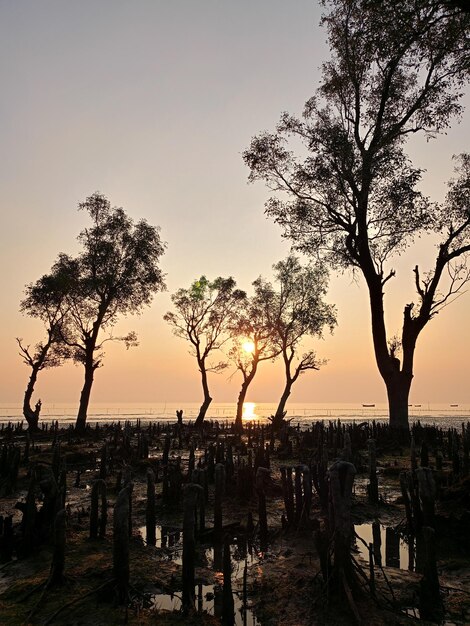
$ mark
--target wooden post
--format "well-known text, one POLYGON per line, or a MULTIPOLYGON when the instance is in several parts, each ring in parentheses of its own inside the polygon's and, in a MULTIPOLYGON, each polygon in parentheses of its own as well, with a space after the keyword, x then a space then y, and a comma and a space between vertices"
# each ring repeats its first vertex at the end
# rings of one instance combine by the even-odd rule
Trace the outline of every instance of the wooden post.
POLYGON ((347 430, 344 434, 344 445, 343 449, 342 458, 343 460, 348 462, 352 462, 352 451, 350 434, 347 430))
POLYGON ((147 494, 146 517, 146 542, 151 545, 156 545, 156 509, 155 486, 155 475, 152 469, 148 467, 147 472, 147 494))
POLYGON ((372 543, 368 543, 369 563, 369 570, 370 576, 369 585, 372 596, 375 596, 376 589, 375 586, 375 582, 374 559, 374 547, 372 543))
POLYGON ((267 519, 265 487, 270 475, 270 471, 266 468, 258 467, 256 475, 256 488, 258 499, 258 512, 259 518, 260 538, 262 546, 266 544, 268 533, 267 519))
POLYGON ((410 499, 408 491, 408 481, 406 472, 400 472, 400 483, 401 491, 405 508, 408 529, 409 533, 414 531, 414 523, 410 499))
POLYGON ((223 568, 223 595, 222 618, 222 624, 225 626, 232 626, 235 624, 234 615, 234 602, 231 581, 231 565, 230 542, 229 537, 226 535, 224 543, 223 568))
POLYGON ((330 530, 334 543, 334 558, 333 571, 334 579, 339 583, 343 582, 343 573, 348 583, 352 582, 354 578, 350 553, 353 527, 351 517, 352 491, 356 470, 353 464, 343 461, 337 461, 328 469, 329 489, 329 512, 330 530))
POLYGON ((200 491, 203 489, 198 485, 190 483, 184 488, 184 506, 183 529, 183 549, 182 572, 183 598, 183 609, 186 613, 194 607, 195 593, 195 534, 194 530, 195 524, 195 513, 200 491))
POLYGON ((424 526, 421 532, 423 543, 423 577, 420 583, 419 600, 420 618, 441 623, 443 616, 443 605, 440 593, 439 579, 437 569, 435 549, 435 532, 431 527, 424 526))
POLYGON ((374 560, 376 564, 380 567, 382 566, 382 562, 381 545, 382 544, 381 537, 381 529, 379 521, 374 521, 372 524, 373 541, 374 555, 374 560))
POLYGON ((373 504, 378 504, 379 499, 378 486, 377 472, 376 455, 376 443, 374 439, 368 439, 369 465, 369 480, 368 491, 369 501, 373 504))
POLYGON ((400 538, 398 534, 394 528, 388 527, 386 529, 386 537, 385 556, 386 566, 389 567, 400 568, 400 538))
POLYGON ((125 468, 124 475, 124 487, 128 487, 129 506, 128 509, 128 529, 129 537, 133 536, 132 535, 133 524, 132 515, 132 496, 134 485, 132 478, 131 470, 129 466, 125 468))
POLYGON ((411 466, 411 470, 413 471, 417 469, 417 458, 415 442, 413 435, 411 438, 410 448, 411 466))
POLYGON ((223 464, 219 463, 215 465, 215 483, 214 506, 214 530, 216 534, 220 535, 222 531, 222 517, 223 519, 222 511, 223 497, 225 490, 225 468, 223 464))
POLYGON ((62 583, 65 561, 66 531, 66 513, 64 508, 57 513, 54 522, 54 546, 51 569, 49 580, 47 586, 50 586, 62 583))
POLYGON ((304 515, 307 520, 310 514, 312 498, 312 482, 310 469, 307 465, 303 465, 303 481, 304 503, 304 515))
POLYGON ((303 507, 302 479, 302 472, 303 466, 298 464, 295 468, 295 522, 297 526, 300 524, 300 520, 302 515, 303 507))
POLYGON ((422 521, 424 525, 434 527, 435 502, 436 494, 436 485, 433 476, 432 470, 426 467, 421 467, 416 470, 418 480, 419 490, 419 495, 421 503, 422 521))
POLYGON ((113 571, 117 586, 118 600, 119 604, 126 604, 128 595, 129 573, 129 508, 131 485, 127 485, 119 493, 114 507, 113 526, 113 571))
POLYGON ((91 493, 90 520, 90 539, 95 539, 99 536, 101 538, 105 537, 107 518, 107 508, 106 485, 105 481, 101 479, 98 479, 94 481, 91 493), (99 517, 99 501, 101 495, 101 517, 99 517))

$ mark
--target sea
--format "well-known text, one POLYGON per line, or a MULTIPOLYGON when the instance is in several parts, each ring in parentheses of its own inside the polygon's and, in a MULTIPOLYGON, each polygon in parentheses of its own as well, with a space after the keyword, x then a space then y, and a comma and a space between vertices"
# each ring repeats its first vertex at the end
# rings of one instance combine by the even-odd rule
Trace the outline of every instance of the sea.
MULTIPOLYGON (((135 421, 139 419, 142 423, 176 421, 176 410, 183 409, 183 421, 191 421, 197 417, 200 402, 187 403, 121 403, 117 404, 103 403, 91 403, 88 412, 88 420, 89 424, 130 420, 135 421)), ((287 419, 292 420, 292 425, 299 425, 303 429, 308 427, 314 422, 320 420, 326 421, 339 419, 346 422, 354 421, 359 422, 375 420, 379 421, 388 420, 388 409, 386 404, 362 403, 292 403, 287 405, 287 419)), ((451 427, 460 428, 462 423, 470 420, 470 404, 435 404, 424 403, 409 405, 410 423, 419 421, 423 424, 433 424, 446 428, 451 427)), ((63 425, 75 423, 77 406, 73 404, 44 404, 41 411, 41 421, 50 422, 56 420, 63 425)), ((268 417, 275 413, 277 407, 276 403, 267 403, 245 402, 242 421, 249 422, 269 423, 268 417)), ((212 403, 205 419, 229 423, 235 419, 235 403, 212 403)), ((0 423, 23 422, 22 405, 2 403, 0 407, 0 423)))

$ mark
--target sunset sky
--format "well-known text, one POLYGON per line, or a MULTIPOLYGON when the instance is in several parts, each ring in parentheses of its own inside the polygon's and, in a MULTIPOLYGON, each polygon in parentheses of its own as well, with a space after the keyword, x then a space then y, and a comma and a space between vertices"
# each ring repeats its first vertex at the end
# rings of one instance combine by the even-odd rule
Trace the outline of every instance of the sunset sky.
MULTIPOLYGON (((115 332, 137 330, 140 346, 127 351, 121 346, 109 346, 103 368, 97 372, 91 402, 198 402, 201 394, 197 369, 184 341, 174 337, 162 317, 171 307, 170 294, 205 273, 209 278, 232 275, 246 291, 260 274, 270 279, 273 264, 287 255, 290 243, 282 240, 279 228, 264 217, 264 204, 270 193, 262 184, 247 185, 248 171, 241 156, 255 133, 273 128, 283 110, 298 114, 319 83, 319 65, 329 57, 324 32, 319 26, 321 8, 315 0, 141 0, 23 1, 0 2, 0 109, 1 165, 0 169, 1 243, 0 403, 21 404, 29 372, 18 357, 15 336, 33 344, 42 338, 41 324, 23 317, 18 310, 24 287, 48 271, 59 252, 77 252, 76 236, 86 223, 86 215, 77 212, 77 204, 98 190, 136 219, 144 218, 161 227, 161 237, 169 245, 161 263, 168 287, 140 317, 123 319, 115 332)), ((322 371, 304 375, 291 397, 294 402, 385 402, 385 390, 373 360, 367 293, 360 277, 331 275, 328 301, 337 304, 339 325, 334 334, 315 344, 320 356, 330 361, 322 371)), ((411 398, 414 402, 469 403, 470 294, 465 294, 436 317, 420 335, 411 398)), ((451 155, 469 149, 470 113, 467 109, 460 124, 454 123, 448 134, 428 143, 421 137, 408 146, 414 162, 427 170, 421 189, 435 200, 442 200, 452 170, 451 155)), ((430 267, 435 249, 430 241, 422 240, 405 255, 392 263, 398 275, 389 285, 385 302, 391 335, 399 330, 404 304, 414 300, 412 267, 430 267)), ((41 374, 36 391, 44 402, 78 402, 83 369, 69 365, 41 374)), ((282 385, 282 368, 265 362, 246 399, 257 402, 276 402, 282 385)), ((213 401, 235 402, 239 389, 239 377, 226 372, 211 378, 213 401)))

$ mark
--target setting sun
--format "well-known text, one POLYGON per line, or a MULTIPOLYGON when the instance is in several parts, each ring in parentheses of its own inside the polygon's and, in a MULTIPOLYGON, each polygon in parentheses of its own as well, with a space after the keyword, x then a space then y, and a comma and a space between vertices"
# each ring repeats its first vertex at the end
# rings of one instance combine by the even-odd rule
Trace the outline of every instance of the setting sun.
POLYGON ((242 347, 245 352, 250 353, 254 352, 255 346, 252 340, 246 340, 242 343, 242 347))
POLYGON ((243 419, 251 420, 256 418, 257 417, 255 413, 256 404, 252 402, 245 402, 243 405, 243 416, 242 414, 243 419))

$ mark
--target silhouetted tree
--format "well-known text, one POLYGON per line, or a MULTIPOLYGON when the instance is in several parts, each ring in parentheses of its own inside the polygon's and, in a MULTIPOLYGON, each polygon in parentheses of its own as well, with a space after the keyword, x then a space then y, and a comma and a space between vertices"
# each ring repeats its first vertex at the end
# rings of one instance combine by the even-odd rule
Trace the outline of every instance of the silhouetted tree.
POLYGON ((61 330, 66 322, 66 315, 67 311, 66 298, 69 289, 68 268, 64 269, 60 261, 53 266, 50 274, 43 276, 37 281, 26 286, 25 296, 20 305, 21 312, 38 319, 44 324, 46 335, 45 340, 38 343, 32 348, 28 345, 24 345, 21 338, 16 338, 23 361, 32 371, 25 391, 23 403, 23 414, 31 431, 37 430, 41 407, 41 400, 37 401, 33 410, 31 406, 31 401, 39 372, 44 369, 60 366, 70 355, 70 351, 62 341, 61 330))
POLYGON ((298 354, 301 343, 307 336, 321 338, 325 325, 332 331, 336 321, 334 306, 325 303, 323 299, 326 294, 328 285, 328 275, 325 266, 310 264, 303 268, 296 256, 290 255, 287 259, 279 262, 273 266, 277 290, 271 283, 259 278, 257 282, 257 292, 265 308, 265 315, 273 331, 273 342, 278 347, 284 363, 285 385, 272 424, 277 430, 282 423, 286 404, 294 384, 303 372, 313 369, 318 370, 326 361, 317 358, 315 350, 309 350, 301 355, 298 354))
POLYGON ((275 191, 288 193, 286 198, 272 198, 267 205, 267 213, 279 224, 298 250, 327 259, 333 268, 358 270, 364 277, 369 293, 373 340, 376 362, 387 389, 391 426, 408 428, 408 399, 413 373, 413 361, 417 338, 426 324, 465 281, 467 274, 461 261, 468 250, 468 209, 455 205, 453 189, 461 188, 468 174, 468 158, 463 156, 460 182, 453 182, 444 209, 428 201, 417 189, 422 170, 414 167, 404 153, 404 144, 410 135, 418 133, 431 137, 448 127, 452 117, 460 112, 459 98, 469 70, 468 43, 469 15, 450 5, 434 0, 375 2, 368 0, 332 0, 326 4, 331 10, 322 20, 328 31, 332 57, 323 67, 323 80, 317 94, 306 103, 302 120, 284 113, 275 134, 264 133, 254 139, 244 157, 251 170, 250 179, 262 179, 275 191), (443 233, 434 268, 423 280, 417 266, 415 272, 418 302, 405 306, 400 342, 403 355, 401 363, 393 346, 389 346, 384 316, 384 286, 396 274, 389 264, 392 255, 402 253, 420 234, 443 233), (304 143, 308 155, 297 159, 287 144, 291 136, 304 143), (452 275, 444 295, 439 293, 442 275, 448 270, 452 275))
POLYGON ((158 264, 165 246, 160 240, 159 229, 150 225, 144 220, 134 223, 122 208, 112 208, 105 196, 95 193, 79 205, 79 209, 88 212, 93 224, 81 232, 78 239, 84 248, 72 264, 70 257, 62 255, 61 260, 71 268, 69 279, 71 286, 67 295, 68 323, 62 330, 62 339, 71 350, 74 360, 84 366, 84 380, 76 423, 76 430, 83 431, 86 424, 88 406, 95 372, 102 364, 104 343, 108 341, 124 341, 127 347, 137 344, 135 332, 123 337, 101 336, 103 331, 111 329, 117 321, 119 315, 136 313, 151 302, 153 294, 165 288, 163 276, 158 264))
POLYGON ((223 360, 216 363, 208 362, 213 352, 220 349, 231 337, 231 331, 238 313, 246 298, 246 293, 235 288, 237 283, 232 277, 228 278, 217 277, 214 281, 209 281, 205 276, 201 276, 198 280, 194 281, 189 289, 180 288, 171 298, 176 311, 166 313, 164 319, 170 323, 176 336, 189 340, 191 347, 191 352, 196 358, 201 377, 203 393, 203 400, 196 422, 196 426, 201 426, 212 399, 210 395, 207 376, 209 372, 220 372, 228 366, 227 361, 223 360))
POLYGON ((255 292, 253 296, 247 299, 245 306, 239 315, 233 327, 232 345, 229 351, 229 357, 238 371, 242 373, 242 384, 237 401, 235 427, 239 432, 242 428, 243 406, 248 389, 256 374, 260 363, 267 360, 274 360, 280 353, 280 349, 275 340, 276 336, 267 314, 261 282, 258 278, 253 284, 255 292))

